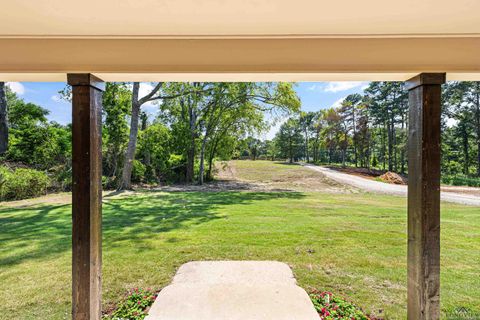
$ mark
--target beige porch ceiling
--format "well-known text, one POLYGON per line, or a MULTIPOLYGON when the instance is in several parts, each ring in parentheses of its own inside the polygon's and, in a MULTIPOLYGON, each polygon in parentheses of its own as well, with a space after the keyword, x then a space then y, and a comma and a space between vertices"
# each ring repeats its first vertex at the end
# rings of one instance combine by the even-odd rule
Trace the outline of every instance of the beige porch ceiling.
POLYGON ((233 37, 251 36, 256 37, 323 36, 359 35, 357 36, 388 35, 408 36, 417 35, 480 35, 480 2, 476 0, 404 0, 400 1, 368 0, 363 1, 353 0, 324 1, 318 0, 120 0, 43 0, 39 1, 23 0, 14 1, 2 1, 2 19, 0 19, 0 31, 3 35, 16 37, 20 36, 119 37, 131 36, 160 37, 210 37, 221 36, 233 37))
POLYGON ((107 0, 98 1, 46 0, 34 2, 27 0, 3 1, 0 23, 0 81, 64 81, 66 72, 92 72, 107 81, 182 81, 191 80, 234 81, 276 81, 405 80, 420 72, 446 72, 450 80, 480 80, 480 0, 409 0, 397 1, 369 0, 365 1, 351 0, 328 1, 308 0, 289 1, 283 0, 107 0))

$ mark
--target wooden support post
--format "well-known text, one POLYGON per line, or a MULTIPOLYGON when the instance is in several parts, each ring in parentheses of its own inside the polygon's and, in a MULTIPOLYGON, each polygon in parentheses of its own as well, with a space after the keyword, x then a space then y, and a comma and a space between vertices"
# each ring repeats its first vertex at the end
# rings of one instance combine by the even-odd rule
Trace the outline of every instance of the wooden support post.
POLYGON ((102 195, 101 176, 101 106, 102 93, 104 89, 104 84, 101 80, 90 74, 68 74, 68 82, 72 87, 72 169, 73 173, 72 206, 72 320, 101 320, 101 262, 102 258, 101 249, 101 203, 102 195))
POLYGON ((441 86, 445 81, 445 73, 423 73, 407 81, 407 87, 409 91, 409 105, 408 170, 409 179, 408 188, 408 320, 436 320, 440 318, 440 160, 441 86))

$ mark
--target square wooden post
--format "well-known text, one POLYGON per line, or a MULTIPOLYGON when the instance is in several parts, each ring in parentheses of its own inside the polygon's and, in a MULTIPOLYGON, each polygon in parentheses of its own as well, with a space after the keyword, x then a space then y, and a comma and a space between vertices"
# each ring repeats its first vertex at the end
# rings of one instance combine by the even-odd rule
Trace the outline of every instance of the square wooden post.
POLYGON ((440 162, 441 152, 440 148, 441 120, 441 86, 445 81, 445 73, 423 73, 407 81, 407 87, 409 91, 409 125, 408 148, 408 260, 408 320, 436 320, 440 318, 440 162))
POLYGON ((101 180, 102 176, 101 135, 101 119, 102 93, 104 89, 104 84, 101 80, 90 74, 67 74, 68 82, 72 87, 72 167, 73 175, 72 200, 72 320, 101 320, 101 263, 102 259, 101 248, 101 222, 102 218, 101 209, 102 189, 101 180))

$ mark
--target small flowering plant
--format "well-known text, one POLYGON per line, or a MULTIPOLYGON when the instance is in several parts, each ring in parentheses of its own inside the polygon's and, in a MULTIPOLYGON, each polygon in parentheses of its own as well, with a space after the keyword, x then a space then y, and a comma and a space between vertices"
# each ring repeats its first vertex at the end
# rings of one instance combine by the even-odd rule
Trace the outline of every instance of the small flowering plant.
POLYGON ((150 306, 153 304, 159 292, 151 289, 142 289, 136 288, 129 291, 126 296, 124 300, 108 315, 104 316, 104 320, 143 320, 148 313, 150 306))
POLYGON ((377 318, 371 318, 365 314, 361 309, 353 304, 333 295, 331 292, 324 291, 322 292, 314 292, 310 293, 310 297, 313 303, 316 310, 320 314, 320 319, 325 320, 341 320, 345 319, 352 320, 372 320, 377 318))

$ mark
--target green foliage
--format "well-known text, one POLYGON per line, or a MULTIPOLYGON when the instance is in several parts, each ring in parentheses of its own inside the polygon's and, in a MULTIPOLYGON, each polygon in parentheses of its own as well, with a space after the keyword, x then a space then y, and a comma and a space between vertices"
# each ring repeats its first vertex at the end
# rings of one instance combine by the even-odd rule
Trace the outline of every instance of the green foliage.
POLYGON ((146 168, 144 164, 138 160, 135 159, 133 162, 132 179, 133 182, 140 182, 144 181, 145 176, 146 168))
POLYGON ((330 292, 314 292, 309 295, 311 300, 313 303, 316 310, 320 314, 320 319, 327 320, 349 320, 353 319, 358 320, 370 320, 371 318, 364 314, 364 313, 360 308, 349 302, 341 298, 334 295, 330 292))
POLYGON ((201 164, 199 168, 199 183, 203 181, 205 162, 207 167, 207 180, 211 170, 212 164, 215 158, 230 158, 235 154, 236 144, 231 142, 245 138, 249 133, 261 131, 265 127, 263 119, 265 113, 271 114, 273 118, 298 111, 300 107, 300 101, 291 83, 204 83, 187 83, 171 84, 168 89, 173 93, 192 91, 196 94, 182 95, 163 104, 162 109, 166 113, 161 116, 171 122, 172 134, 174 141, 174 154, 185 154, 187 179, 192 179, 191 174, 194 170, 195 162, 193 158, 197 155, 201 164))
POLYGON ((148 182, 152 183, 156 183, 172 176, 171 167, 169 161, 171 154, 171 131, 162 123, 156 122, 139 132, 136 158, 145 165, 144 179, 148 182))
POLYGON ((50 183, 50 180, 46 173, 33 169, 19 168, 12 170, 4 166, 0 166, 0 201, 11 200, 19 200, 39 196, 45 194, 50 183))
POLYGON ((47 169, 60 163, 65 163, 71 156, 71 129, 67 126, 63 126, 53 122, 48 124, 46 117, 49 111, 32 103, 26 103, 11 92, 7 94, 8 98, 9 132, 10 132, 9 147, 5 158, 11 161, 24 163, 42 169, 47 169))
POLYGON ((130 90, 126 84, 122 83, 107 83, 102 102, 103 107, 102 111, 104 116, 102 132, 103 148, 103 173, 108 176, 113 188, 116 188, 116 181, 121 171, 126 145, 128 141, 128 127, 127 118, 130 114, 131 96, 130 90))
POLYGON ((48 173, 51 180, 51 184, 49 188, 55 191, 71 191, 72 185, 72 172, 71 163, 67 163, 63 164, 60 164, 49 169, 48 173))
POLYGON ((442 183, 450 185, 459 186, 463 186, 480 187, 480 177, 472 177, 461 175, 455 175, 453 176, 446 175, 442 176, 442 183))
POLYGON ((157 292, 150 289, 140 289, 136 288, 131 290, 124 299, 116 308, 110 315, 105 315, 102 319, 109 320, 143 320, 147 316, 149 308, 155 300, 158 294, 157 292))
MULTIPOLYGON (((192 83, 165 83, 159 93, 158 113, 155 118, 145 111, 140 110, 140 125, 136 147, 132 181, 139 183, 154 183, 180 181, 192 182, 194 178, 212 180, 215 161, 235 158, 307 160, 317 163, 339 163, 371 168, 378 168, 407 173, 407 142, 408 112, 407 94, 402 82, 371 82, 362 94, 352 94, 346 97, 338 107, 312 112, 299 112, 301 104, 293 83, 226 83, 196 82, 192 83), (273 141, 262 141, 257 138, 267 128, 266 115, 272 123, 284 122, 273 141)), ((10 135, 8 150, 1 159, 48 172, 52 180, 49 190, 71 190, 71 127, 48 121, 48 110, 33 103, 28 103, 6 89, 10 135)), ((480 177, 480 82, 449 82, 443 88, 442 141, 442 173, 444 183, 478 185, 476 177, 480 177)), ((103 95, 102 124, 102 166, 106 188, 117 188, 121 176, 128 141, 132 102, 132 85, 127 83, 108 83, 103 95)), ((67 86, 60 94, 66 100, 71 99, 71 88, 67 86)))
POLYGON ((285 159, 287 159, 291 162, 298 160, 303 154, 303 139, 300 128, 298 119, 294 118, 289 118, 285 123, 281 125, 280 129, 275 138, 276 142, 278 146, 280 156, 285 159))

